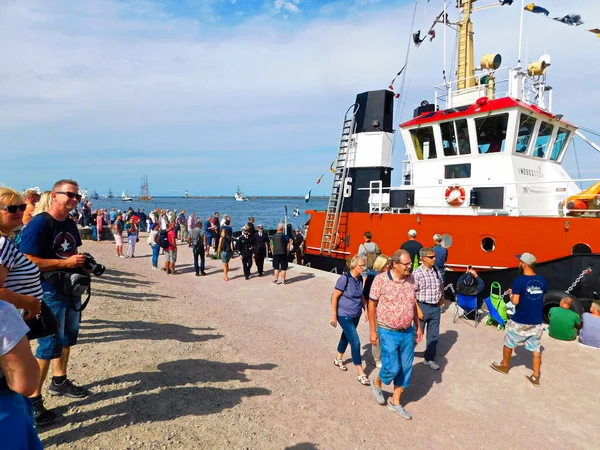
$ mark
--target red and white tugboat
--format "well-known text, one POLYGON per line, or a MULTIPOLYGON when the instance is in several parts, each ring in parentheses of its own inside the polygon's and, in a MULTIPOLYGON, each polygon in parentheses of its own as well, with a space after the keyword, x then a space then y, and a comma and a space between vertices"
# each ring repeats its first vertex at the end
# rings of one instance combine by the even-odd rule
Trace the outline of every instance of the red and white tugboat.
POLYGON ((531 251, 538 259, 538 272, 549 280, 546 312, 566 292, 576 298, 574 310, 581 313, 594 298, 600 298, 600 182, 582 192, 562 166, 565 153, 579 129, 552 111, 552 89, 545 80, 550 58, 545 56, 525 67, 502 68, 500 55, 484 55, 477 69, 474 62, 471 14, 473 0, 459 0, 461 19, 458 25, 458 80, 438 86, 433 103, 424 102, 415 110, 414 118, 400 125, 400 132, 406 147, 407 157, 402 169, 403 185, 391 187, 394 93, 388 90, 372 91, 359 94, 345 116, 329 204, 326 211, 310 211, 309 229, 306 240, 306 263, 323 270, 343 269, 347 258, 356 253, 365 231, 369 230, 384 253, 391 255, 406 239, 408 229, 415 229, 422 245, 433 245, 432 235, 440 233, 449 252, 446 281, 451 284, 469 265, 478 270, 488 287, 492 281, 499 281, 505 290, 516 275, 517 254, 531 251))

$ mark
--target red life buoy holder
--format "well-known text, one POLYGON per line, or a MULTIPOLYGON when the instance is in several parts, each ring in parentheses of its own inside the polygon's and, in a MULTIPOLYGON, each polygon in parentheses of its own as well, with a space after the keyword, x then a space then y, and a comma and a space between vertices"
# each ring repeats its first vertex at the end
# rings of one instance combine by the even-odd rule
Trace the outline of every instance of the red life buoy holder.
POLYGON ((466 195, 465 190, 462 186, 457 185, 453 185, 448 187, 445 192, 445 199, 448 205, 456 207, 463 205, 466 199, 466 195))

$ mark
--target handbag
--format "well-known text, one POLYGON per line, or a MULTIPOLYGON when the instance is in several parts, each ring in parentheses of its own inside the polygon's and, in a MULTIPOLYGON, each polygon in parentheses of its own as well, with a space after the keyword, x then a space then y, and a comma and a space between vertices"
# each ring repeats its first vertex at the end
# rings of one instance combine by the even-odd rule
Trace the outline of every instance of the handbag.
POLYGON ((43 300, 42 300, 40 313, 35 317, 29 320, 25 321, 26 325, 31 329, 27 334, 27 339, 32 340, 53 335, 57 332, 58 327, 56 318, 53 313, 43 300))

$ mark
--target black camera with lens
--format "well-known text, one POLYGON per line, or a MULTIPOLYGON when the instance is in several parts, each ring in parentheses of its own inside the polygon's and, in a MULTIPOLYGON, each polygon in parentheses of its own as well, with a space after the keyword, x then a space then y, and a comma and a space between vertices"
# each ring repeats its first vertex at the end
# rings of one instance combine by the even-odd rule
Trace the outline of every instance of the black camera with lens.
POLYGON ((106 268, 104 265, 97 263, 93 256, 89 253, 83 253, 86 257, 83 267, 91 271, 92 274, 96 276, 101 276, 104 272, 106 268))

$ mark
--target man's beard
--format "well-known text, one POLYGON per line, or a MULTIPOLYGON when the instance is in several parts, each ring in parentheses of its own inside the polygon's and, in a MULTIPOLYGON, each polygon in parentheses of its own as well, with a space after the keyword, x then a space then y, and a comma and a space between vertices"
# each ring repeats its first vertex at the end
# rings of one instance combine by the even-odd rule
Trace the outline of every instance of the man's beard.
POLYGON ((524 273, 524 269, 522 265, 519 265, 518 270, 518 275, 523 275, 524 273))

